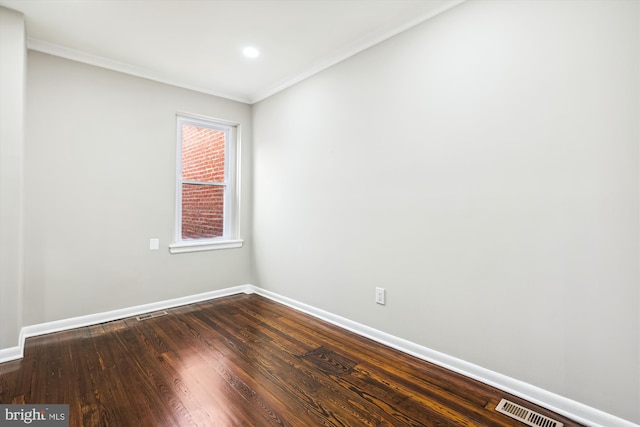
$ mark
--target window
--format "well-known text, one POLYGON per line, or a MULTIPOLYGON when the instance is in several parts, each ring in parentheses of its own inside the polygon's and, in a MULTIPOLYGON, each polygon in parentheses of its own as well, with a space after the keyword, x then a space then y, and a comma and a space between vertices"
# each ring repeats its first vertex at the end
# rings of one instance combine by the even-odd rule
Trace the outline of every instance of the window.
POLYGON ((179 114, 177 118, 177 158, 176 203, 176 230, 175 243, 169 246, 172 253, 241 247, 243 241, 239 239, 238 194, 238 126, 232 123, 191 115, 179 114))

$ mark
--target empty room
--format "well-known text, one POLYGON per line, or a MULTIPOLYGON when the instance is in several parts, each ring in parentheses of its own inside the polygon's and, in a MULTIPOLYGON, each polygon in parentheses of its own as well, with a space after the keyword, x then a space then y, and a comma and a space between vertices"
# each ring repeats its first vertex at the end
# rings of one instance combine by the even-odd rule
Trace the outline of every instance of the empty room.
POLYGON ((640 425, 640 0, 0 0, 0 426, 436 426, 631 427, 640 425))

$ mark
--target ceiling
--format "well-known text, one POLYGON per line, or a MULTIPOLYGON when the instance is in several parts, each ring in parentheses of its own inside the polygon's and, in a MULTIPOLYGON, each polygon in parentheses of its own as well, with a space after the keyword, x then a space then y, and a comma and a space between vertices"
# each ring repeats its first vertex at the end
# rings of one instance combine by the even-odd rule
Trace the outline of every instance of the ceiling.
POLYGON ((23 13, 26 18, 28 48, 162 82, 248 103, 255 103, 330 66, 428 19, 458 4, 464 0, 53 0, 0 0, 0 5, 23 13), (250 45, 260 50, 260 56, 251 60, 242 54, 243 48, 250 45))

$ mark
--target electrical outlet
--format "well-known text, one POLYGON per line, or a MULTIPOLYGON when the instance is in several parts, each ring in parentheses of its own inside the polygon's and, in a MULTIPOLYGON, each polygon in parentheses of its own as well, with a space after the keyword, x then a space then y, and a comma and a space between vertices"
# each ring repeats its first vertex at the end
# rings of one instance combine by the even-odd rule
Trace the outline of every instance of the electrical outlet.
POLYGON ((152 250, 158 250, 159 248, 159 239, 155 238, 151 238, 153 239, 150 239, 149 249, 152 250))
POLYGON ((377 304, 385 305, 386 299, 385 290, 386 289, 377 287, 376 290, 376 296, 375 300, 377 304))

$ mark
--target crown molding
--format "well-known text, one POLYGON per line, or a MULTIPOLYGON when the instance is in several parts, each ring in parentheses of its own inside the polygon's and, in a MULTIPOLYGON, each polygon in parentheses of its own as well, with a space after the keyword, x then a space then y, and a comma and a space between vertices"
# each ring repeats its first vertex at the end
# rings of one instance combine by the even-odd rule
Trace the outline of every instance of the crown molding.
POLYGON ((27 38, 27 48, 36 51, 60 57, 82 63, 142 78, 149 80, 174 86, 239 102, 247 104, 251 103, 249 98, 229 93, 213 90, 209 88, 193 85, 179 79, 170 78, 158 72, 140 67, 106 58, 41 40, 32 38, 27 38))
POLYGON ((349 58, 363 51, 412 28, 450 9, 463 3, 468 0, 453 0, 448 2, 440 7, 419 15, 401 25, 392 27, 379 33, 368 34, 341 49, 333 55, 315 63, 309 67, 298 73, 293 74, 263 91, 258 92, 250 97, 250 105, 263 100, 320 72, 349 58))
POLYGON ((28 49, 60 57, 82 63, 182 88, 231 100, 247 104, 253 104, 263 100, 359 53, 430 19, 466 1, 467 0, 451 0, 438 8, 417 16, 399 26, 392 26, 378 33, 369 34, 346 46, 331 56, 314 63, 299 72, 290 75, 264 90, 245 96, 217 90, 211 88, 194 85, 181 79, 167 76, 159 72, 130 64, 114 60, 30 37, 26 40, 28 49))

